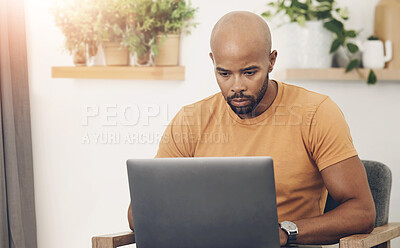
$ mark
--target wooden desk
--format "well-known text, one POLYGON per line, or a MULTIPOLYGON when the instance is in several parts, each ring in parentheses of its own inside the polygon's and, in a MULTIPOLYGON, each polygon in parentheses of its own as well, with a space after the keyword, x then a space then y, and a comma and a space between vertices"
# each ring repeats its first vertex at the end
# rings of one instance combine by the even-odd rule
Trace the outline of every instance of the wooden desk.
POLYGON ((300 248, 339 248, 339 244, 334 244, 332 245, 301 245, 286 247, 289 248, 297 248, 295 247, 300 248))
MULTIPOLYGON (((390 223, 383 226, 377 227, 369 234, 360 234, 347 237, 341 239, 341 248, 363 248, 372 247, 376 245, 380 245, 379 248, 386 248, 390 247, 390 240, 400 236, 400 223, 390 223)), ((130 231, 127 232, 97 236, 92 237, 92 248, 114 248, 116 247, 134 243, 135 239, 134 233, 130 231)), ((287 247, 290 248, 296 248, 294 247, 303 248, 339 248, 339 244, 335 244, 333 245, 311 245, 301 246, 303 245, 287 247)))

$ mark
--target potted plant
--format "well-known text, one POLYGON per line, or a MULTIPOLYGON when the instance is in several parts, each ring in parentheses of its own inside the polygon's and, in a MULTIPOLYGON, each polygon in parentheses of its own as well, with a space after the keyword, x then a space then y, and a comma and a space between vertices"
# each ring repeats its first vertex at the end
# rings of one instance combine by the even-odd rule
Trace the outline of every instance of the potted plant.
POLYGON ((98 14, 96 10, 92 8, 93 4, 93 0, 74 0, 67 3, 63 2, 59 2, 51 8, 51 12, 53 13, 56 26, 60 28, 65 38, 65 48, 73 57, 74 64, 80 66, 87 65, 87 58, 92 58, 97 54, 99 38, 96 29, 92 24, 96 21, 98 14))
POLYGON ((125 0, 129 2, 129 7, 127 10, 130 16, 124 38, 124 44, 129 47, 132 54, 136 54, 136 65, 153 65, 153 58, 156 58, 155 65, 178 65, 180 32, 184 29, 196 25, 187 21, 194 17, 196 9, 192 8, 190 3, 186 4, 185 0, 125 0))
POLYGON ((123 35, 122 43, 129 49, 131 54, 135 59, 135 65, 142 66, 152 66, 154 63, 153 56, 159 52, 155 41, 156 33, 155 21, 152 12, 153 7, 156 4, 151 0, 124 0, 127 7, 125 10, 126 15, 128 16, 126 29, 123 35))
POLYGON ((179 65, 179 47, 180 35, 183 30, 185 30, 186 34, 190 34, 190 27, 195 27, 197 24, 190 21, 194 18, 195 13, 197 9, 192 7, 190 0, 187 4, 185 0, 165 0, 167 1, 158 0, 156 3, 156 10, 157 32, 157 44, 159 48, 159 53, 155 61, 156 65, 179 65))
MULTIPOLYGON (((309 30, 303 29, 304 32, 308 32, 306 35, 302 34, 296 36, 296 38, 305 37, 309 37, 309 41, 300 42, 302 44, 311 44, 310 49, 304 50, 302 55, 296 53, 296 56, 303 57, 309 54, 315 54, 317 48, 325 49, 327 53, 317 53, 314 58, 307 60, 313 63, 319 58, 329 58, 323 67, 330 67, 329 63, 332 59, 332 55, 341 47, 346 50, 345 54, 349 56, 349 62, 346 67, 346 72, 360 67, 360 58, 350 58, 359 51, 359 47, 350 40, 357 37, 357 32, 354 30, 347 30, 343 24, 348 18, 348 12, 347 8, 337 7, 336 0, 306 0, 301 2, 298 0, 277 0, 267 5, 274 10, 265 11, 261 14, 264 18, 269 19, 280 15, 287 16, 292 26, 307 27, 309 30), (333 36, 327 45, 328 38, 321 39, 321 33, 326 32, 327 29, 333 36), (318 26, 318 28, 314 28, 317 32, 310 33, 309 29, 318 26), (313 41, 321 42, 316 45, 313 41), (315 24, 316 20, 320 24, 315 24), (309 25, 313 21, 315 22, 311 25, 309 25), (321 28, 325 28, 324 32, 321 28)), ((368 78, 368 83, 374 83, 371 79, 371 72, 368 78)), ((310 64, 302 63, 303 66, 310 67, 310 64)), ((291 34, 296 33, 292 31, 291 34)), ((297 41, 296 44, 300 43, 297 41)))
POLYGON ((108 65, 128 65, 129 59, 129 54, 127 49, 122 43, 123 35, 127 27, 128 13, 126 10, 127 6, 127 2, 123 0, 103 0, 101 1, 97 1, 93 8, 97 9, 98 15, 97 19, 94 25, 99 33, 100 40, 104 53, 107 66, 108 65))
MULTIPOLYGON (((303 47, 299 50, 297 46, 292 48, 297 50, 298 58, 302 58, 304 61, 299 61, 296 67, 319 67, 326 68, 331 67, 333 54, 341 44, 345 43, 345 38, 351 36, 355 37, 356 33, 352 31, 347 32, 344 28, 337 25, 336 21, 342 23, 338 20, 348 20, 347 8, 337 8, 334 0, 308 0, 301 2, 298 0, 277 0, 268 4, 275 12, 267 11, 261 14, 263 17, 268 19, 279 15, 283 15, 288 18, 289 25, 284 25, 287 30, 286 34, 291 34, 296 39, 296 43, 303 47), (335 31, 344 31, 345 35, 339 44, 334 38, 331 26, 335 25, 335 31), (325 43, 333 44, 330 48, 325 43), (312 57, 308 56, 315 55, 312 57), (303 54, 298 54, 300 52, 303 54)), ((349 44, 353 49, 353 43, 349 44)), ((294 39, 287 39, 289 41, 294 39)))

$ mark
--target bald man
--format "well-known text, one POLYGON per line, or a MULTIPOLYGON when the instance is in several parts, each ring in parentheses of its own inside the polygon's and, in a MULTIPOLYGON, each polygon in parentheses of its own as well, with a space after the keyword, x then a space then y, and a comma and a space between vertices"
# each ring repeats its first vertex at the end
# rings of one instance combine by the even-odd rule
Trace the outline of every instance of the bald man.
MULTIPOLYGON (((231 12, 221 18, 214 27, 210 41, 211 50, 209 54, 214 66, 216 78, 221 92, 182 108, 166 128, 156 157, 270 156, 274 159, 280 240, 281 246, 292 243, 303 244, 325 244, 336 243, 342 237, 357 233, 368 233, 372 231, 375 221, 375 209, 364 168, 353 145, 349 129, 342 113, 335 103, 327 96, 277 81, 269 79, 269 74, 273 69, 277 56, 277 51, 271 51, 271 35, 267 23, 259 16, 249 12, 231 12), (340 206, 324 215, 323 213, 328 191, 340 206)), ((130 224, 133 231, 132 214, 128 212, 130 224)))

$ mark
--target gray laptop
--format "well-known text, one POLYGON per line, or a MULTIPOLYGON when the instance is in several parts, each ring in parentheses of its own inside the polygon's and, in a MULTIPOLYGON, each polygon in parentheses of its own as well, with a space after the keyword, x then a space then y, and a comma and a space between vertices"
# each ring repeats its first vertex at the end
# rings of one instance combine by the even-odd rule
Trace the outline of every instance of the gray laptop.
POLYGON ((146 159, 132 159, 127 161, 136 242, 138 248, 246 248, 270 248, 279 247, 279 238, 273 164, 271 157, 215 157, 213 158, 168 158, 146 159))

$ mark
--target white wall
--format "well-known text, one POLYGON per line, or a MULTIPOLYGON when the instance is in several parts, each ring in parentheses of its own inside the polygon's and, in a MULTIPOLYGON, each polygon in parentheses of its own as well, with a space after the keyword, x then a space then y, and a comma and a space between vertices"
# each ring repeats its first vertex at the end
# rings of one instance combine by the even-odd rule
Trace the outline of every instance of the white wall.
MULTIPOLYGON (((90 247, 91 236, 128 230, 126 212, 129 201, 129 196, 125 165, 127 158, 144 157, 153 157, 157 149, 157 142, 146 141, 142 144, 125 144, 123 138, 130 134, 161 135, 167 123, 181 106, 201 99, 219 90, 214 78, 211 61, 208 56, 209 49, 208 40, 212 27, 222 15, 232 10, 245 10, 261 12, 268 1, 252 0, 243 1, 235 0, 208 1, 202 0, 192 0, 193 5, 200 7, 197 17, 198 27, 192 31, 192 35, 182 39, 182 47, 181 64, 186 66, 186 81, 159 81, 54 79, 50 77, 50 68, 54 66, 71 65, 72 58, 62 52, 63 37, 54 25, 48 9, 53 0, 25 0, 32 125, 35 187, 38 240, 39 248, 71 248, 90 247), (138 106, 141 111, 140 122, 132 126, 124 125, 123 112, 127 106, 138 106), (106 139, 106 144, 96 143, 94 136, 98 134, 120 134, 121 140, 116 143, 106 139), (100 110, 98 114, 85 125, 86 115, 94 110, 100 110), (147 113, 154 111, 153 106, 160 108, 158 116, 146 118, 147 113), (84 135, 90 135, 91 144, 83 144, 84 135), (116 113, 117 117, 108 116, 110 123, 106 120, 107 114, 116 113)), ((390 221, 400 221, 400 212, 396 205, 400 200, 400 157, 397 150, 400 146, 400 133, 398 129, 400 121, 400 82, 380 82, 374 86, 367 86, 363 81, 347 82, 302 82, 294 83, 331 96, 339 105, 345 114, 351 129, 354 141, 361 158, 382 161, 391 167, 394 176, 391 204, 390 221)), ((373 32, 373 9, 378 0, 350 1, 340 0, 339 4, 350 6, 350 18, 349 24, 352 28, 363 29, 362 37, 366 37, 373 32)), ((400 242, 395 242, 394 247, 400 247, 400 242)))

